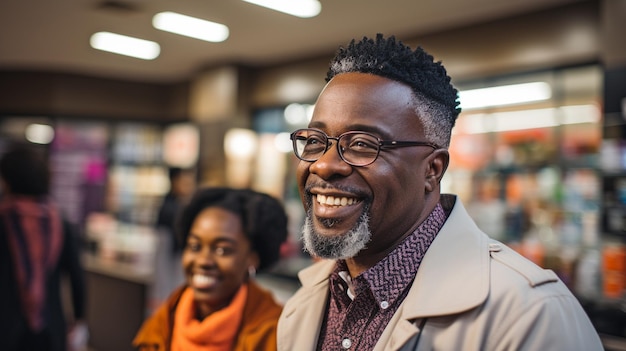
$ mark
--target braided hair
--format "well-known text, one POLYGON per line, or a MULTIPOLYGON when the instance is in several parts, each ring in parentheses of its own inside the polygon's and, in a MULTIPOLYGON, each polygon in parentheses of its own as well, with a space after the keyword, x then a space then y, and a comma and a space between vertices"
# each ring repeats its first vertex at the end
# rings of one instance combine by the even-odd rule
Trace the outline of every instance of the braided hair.
POLYGON ((184 207, 177 219, 176 232, 182 246, 186 243, 191 228, 198 214, 205 209, 211 207, 218 207, 236 214, 241 220, 244 233, 250 242, 253 250, 259 255, 260 263, 258 268, 259 272, 279 261, 281 244, 287 239, 287 216, 281 203, 271 196, 248 189, 236 189, 224 187, 212 187, 198 190, 191 199, 188 205, 184 207))
POLYGON ((413 107, 424 126, 425 136, 431 141, 442 147, 449 147, 451 130, 461 110, 458 104, 458 91, 451 85, 451 80, 441 62, 434 62, 434 58, 420 47, 414 50, 392 37, 384 38, 382 34, 377 34, 375 40, 365 37, 357 42, 353 39, 347 47, 340 47, 331 61, 326 78, 327 83, 335 76, 343 73, 356 72, 373 74, 406 84, 411 88, 415 96, 413 107))

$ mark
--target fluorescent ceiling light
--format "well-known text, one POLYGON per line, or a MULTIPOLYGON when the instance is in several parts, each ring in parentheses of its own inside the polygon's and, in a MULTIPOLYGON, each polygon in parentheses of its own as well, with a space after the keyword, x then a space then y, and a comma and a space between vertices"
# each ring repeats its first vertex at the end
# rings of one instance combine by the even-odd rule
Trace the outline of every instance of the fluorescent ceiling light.
POLYGON ((243 0, 243 1, 260 6, 264 7, 298 17, 305 18, 316 17, 321 11, 321 3, 317 0, 243 0))
POLYGON ((154 27, 161 30, 185 36, 210 42, 221 42, 227 39, 229 35, 229 28, 225 25, 201 19, 180 14, 173 12, 162 12, 154 15, 152 22, 154 27))
POLYGON ((473 109, 485 107, 500 106, 517 104, 547 100, 551 98, 551 90, 550 85, 544 82, 529 83, 492 87, 472 90, 460 91, 459 94, 460 104, 462 109, 473 109))
POLYGON ((159 44, 155 42, 122 35, 108 32, 99 32, 92 35, 90 39, 90 45, 94 48, 100 50, 128 56, 146 60, 152 60, 159 56, 160 52, 160 48, 159 44))

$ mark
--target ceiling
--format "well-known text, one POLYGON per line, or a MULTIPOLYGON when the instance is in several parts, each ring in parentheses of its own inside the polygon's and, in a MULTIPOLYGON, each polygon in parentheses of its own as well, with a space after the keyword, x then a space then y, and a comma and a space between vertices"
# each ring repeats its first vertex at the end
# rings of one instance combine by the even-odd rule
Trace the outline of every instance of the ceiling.
POLYGON ((310 57, 332 54, 336 48, 354 38, 374 35, 379 32, 389 35, 393 34, 400 39, 411 39, 420 35, 540 10, 562 4, 577 2, 576 0, 321 0, 323 12, 315 18, 302 19, 266 9, 238 0, 119 0, 115 2, 102 0, 3 0, 0 4, 0 70, 25 70, 65 72, 120 78, 150 82, 170 82, 186 80, 204 67, 233 63, 255 66, 268 65, 310 57), (218 22, 230 27, 230 37, 223 43, 209 43, 157 30, 151 26, 151 16, 162 11, 172 11, 218 22), (161 54, 156 60, 146 61, 95 50, 89 47, 89 37, 97 31, 108 31, 155 41, 161 45, 161 54))

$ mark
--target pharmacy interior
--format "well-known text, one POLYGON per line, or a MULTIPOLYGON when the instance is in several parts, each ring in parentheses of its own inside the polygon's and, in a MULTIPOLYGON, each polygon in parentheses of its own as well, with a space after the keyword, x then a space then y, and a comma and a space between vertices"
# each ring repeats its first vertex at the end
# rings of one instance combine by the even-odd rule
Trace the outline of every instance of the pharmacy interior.
MULTIPOLYGON (((442 192, 458 194, 480 228, 492 237, 504 242, 540 266, 554 270, 587 307, 600 314, 620 309, 624 292, 624 264, 626 249, 623 238, 625 209, 624 200, 626 163, 622 135, 616 139, 607 129, 623 129, 626 121, 622 115, 615 125, 606 125, 603 109, 603 71, 597 63, 579 66, 502 76, 458 83, 464 108, 455 125, 450 149, 451 163, 442 181, 442 192)), ((255 115, 255 129, 266 138, 273 134, 277 145, 289 152, 288 131, 307 125, 313 104, 290 104, 283 109, 277 108, 263 110, 255 115)), ((293 177, 279 177, 269 174, 256 173, 257 183, 273 183, 275 187, 285 189, 286 202, 299 205, 293 177)), ((293 170, 296 160, 291 157, 279 156, 281 165, 273 168, 293 170)), ((604 332, 623 334, 613 320, 605 325, 604 332)), ((616 317, 623 322, 625 315, 616 317)), ((606 323, 599 317, 597 323, 606 323)))
MULTIPOLYGON (((155 261, 167 243, 153 226, 158 205, 169 189, 167 170, 171 166, 195 168, 200 186, 225 185, 256 188, 282 199, 289 215, 290 237, 274 275, 294 282, 296 271, 311 262, 297 242, 303 214, 295 183, 294 168, 297 161, 292 154, 288 133, 307 124, 322 84, 329 56, 257 69, 229 66, 206 69, 187 83, 158 86, 98 79, 86 79, 69 76, 51 104, 34 99, 31 90, 17 97, 19 73, 1 72, 0 86, 5 94, 0 97, 0 152, 16 137, 40 143, 52 164, 53 193, 68 219, 82 227, 86 269, 90 272, 92 346, 98 349, 125 349, 144 316, 164 297, 154 290, 161 280, 155 261), (99 304, 100 299, 114 299, 119 305, 99 304), (115 319, 123 312, 126 320, 115 319)), ((406 43, 424 46, 446 65, 461 95, 463 110, 455 126, 450 151, 452 161, 442 182, 442 191, 458 194, 481 228, 491 236, 506 243, 540 265, 554 270, 580 299, 600 333, 626 338, 626 313, 624 308, 626 280, 626 58, 614 61, 599 44, 604 33, 597 26, 603 16, 596 2, 584 2, 551 11, 422 37, 406 43), (576 45, 566 46, 571 32, 577 32, 576 45), (510 33, 503 37, 492 33, 510 33)), ((29 75, 26 86, 45 83, 46 79, 29 75)))

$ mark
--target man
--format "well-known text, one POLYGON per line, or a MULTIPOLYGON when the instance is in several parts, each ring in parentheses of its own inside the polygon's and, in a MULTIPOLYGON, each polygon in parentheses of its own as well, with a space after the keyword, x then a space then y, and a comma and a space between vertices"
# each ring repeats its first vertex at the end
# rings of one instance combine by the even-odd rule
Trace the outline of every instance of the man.
POLYGON ((451 84, 444 67, 420 48, 414 51, 392 37, 386 38, 379 34, 375 39, 364 39, 339 50, 331 63, 326 86, 318 98, 309 128, 292 133, 294 152, 300 160, 297 169, 299 189, 307 215, 303 231, 304 248, 313 256, 325 259, 299 273, 302 287, 285 305, 278 327, 278 350, 602 350, 599 337, 576 299, 554 273, 540 268, 479 230, 455 195, 440 195, 440 181, 448 167, 451 130, 460 111, 457 105, 457 91, 451 84))

